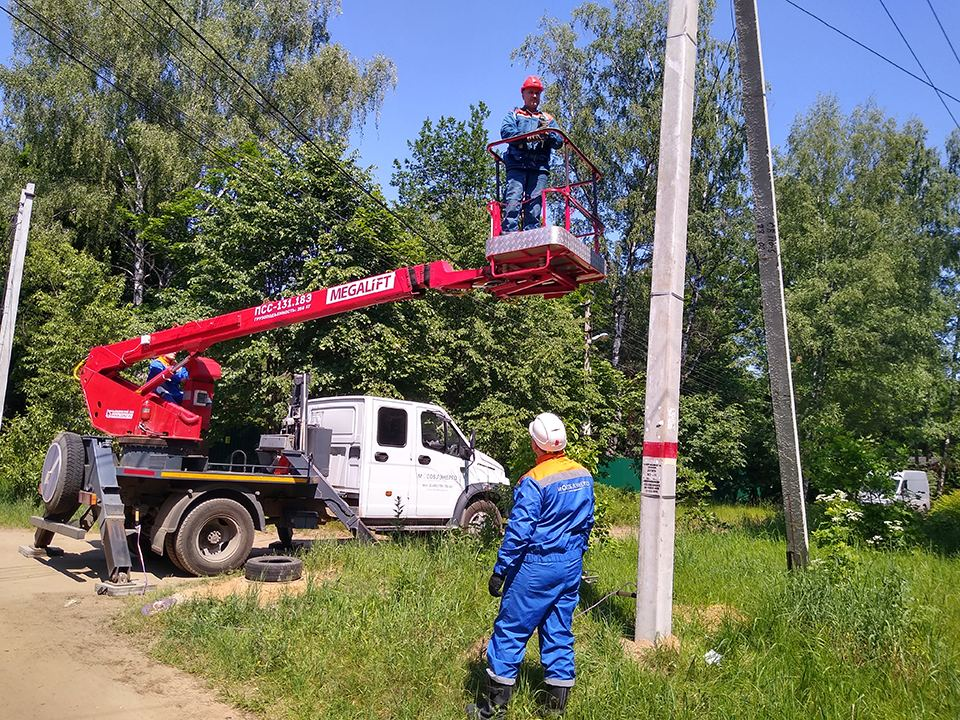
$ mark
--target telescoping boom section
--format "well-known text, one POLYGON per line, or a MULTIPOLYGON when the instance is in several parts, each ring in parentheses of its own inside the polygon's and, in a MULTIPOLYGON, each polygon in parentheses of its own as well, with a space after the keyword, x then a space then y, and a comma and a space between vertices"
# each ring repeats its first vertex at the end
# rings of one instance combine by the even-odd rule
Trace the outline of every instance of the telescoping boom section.
POLYGON ((418 297, 430 290, 451 293, 480 289, 504 297, 538 294, 553 297, 565 294, 584 283, 600 280, 605 276, 605 265, 601 256, 562 228, 555 228, 540 246, 518 251, 510 235, 490 239, 487 244, 488 265, 479 269, 455 270, 446 260, 415 265, 307 293, 263 302, 259 305, 92 349, 80 370, 79 377, 93 427, 112 436, 149 436, 188 441, 198 441, 209 425, 214 395, 214 386, 221 374, 219 363, 200 354, 214 344, 252 334, 381 304, 418 297), (141 385, 121 375, 124 370, 143 360, 180 351, 188 356, 141 385), (180 368, 186 366, 189 376, 183 383, 184 398, 179 404, 153 392, 180 368))

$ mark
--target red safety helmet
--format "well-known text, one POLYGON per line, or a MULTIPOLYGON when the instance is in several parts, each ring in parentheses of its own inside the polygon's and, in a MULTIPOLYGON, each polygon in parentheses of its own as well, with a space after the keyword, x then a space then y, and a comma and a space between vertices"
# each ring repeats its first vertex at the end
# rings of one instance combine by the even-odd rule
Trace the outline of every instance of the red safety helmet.
POLYGON ((528 89, 533 89, 542 90, 545 88, 541 78, 535 75, 529 75, 524 81, 521 87, 521 91, 528 89))

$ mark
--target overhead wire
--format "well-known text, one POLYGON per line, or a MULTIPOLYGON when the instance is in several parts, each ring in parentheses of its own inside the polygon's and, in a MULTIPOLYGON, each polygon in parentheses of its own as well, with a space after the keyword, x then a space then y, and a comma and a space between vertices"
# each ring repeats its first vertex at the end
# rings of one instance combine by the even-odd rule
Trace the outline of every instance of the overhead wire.
MULTIPOLYGON (((146 33, 166 51, 168 57, 177 61, 177 67, 181 68, 203 85, 215 99, 225 103, 245 125, 253 136, 262 141, 266 141, 298 168, 311 175, 316 176, 295 152, 283 146, 267 132, 260 131, 254 124, 253 120, 228 97, 202 76, 167 43, 137 18, 118 0, 110 0, 111 4, 134 22, 140 30, 146 33)), ((208 56, 187 36, 151 7, 148 3, 143 2, 147 8, 156 13, 156 17, 164 21, 165 25, 196 50, 226 80, 241 91, 269 116, 273 114, 266 108, 237 81, 227 73, 208 56)), ((334 206, 324 209, 346 225, 351 221, 334 206)), ((355 247, 353 253, 358 259, 375 260, 367 253, 358 253, 355 247)), ((399 257, 408 264, 412 264, 412 259, 399 252, 399 257)), ((231 146, 235 150, 239 149, 235 146, 231 146)))
MULTIPOLYGON (((43 24, 58 34, 59 42, 5 7, 0 6, 1 10, 99 79, 112 87, 148 112, 152 110, 143 97, 139 97, 119 82, 122 76, 110 61, 85 43, 75 38, 66 30, 24 1, 17 0, 17 4, 43 24), (66 46, 67 42, 112 71, 113 79, 98 71, 66 46)), ((220 161, 224 166, 252 180, 271 194, 283 196, 276 188, 268 184, 258 175, 248 170, 241 159, 231 158, 205 140, 202 133, 208 128, 201 128, 198 134, 191 133, 187 126, 196 126, 200 124, 176 103, 139 83, 141 92, 145 89, 152 99, 159 99, 161 103, 173 109, 184 126, 179 125, 159 108, 153 108, 157 113, 159 123, 180 134, 212 157, 220 161)), ((331 213, 344 223, 350 221, 335 209, 331 213)), ((239 147, 227 143, 230 149, 239 152, 239 147)), ((289 155, 281 146, 275 145, 285 155, 289 155)))
POLYGON ((956 60, 960 65, 960 57, 957 52, 939 17, 939 16, 932 3, 931 0, 926 0, 927 3, 936 21, 956 60))
POLYGON ((447 255, 448 251, 439 247, 436 243, 413 227, 353 175, 334 159, 329 157, 324 149, 319 146, 309 134, 302 130, 248 78, 215 46, 198 30, 167 0, 161 0, 166 7, 228 67, 263 100, 264 104, 270 108, 286 122, 289 129, 304 141, 310 144, 323 157, 333 164, 346 178, 403 227, 441 255, 447 255))
POLYGON ((949 107, 946 103, 939 89, 934 85, 930 76, 923 64, 913 49, 899 25, 890 12, 884 0, 878 0, 881 6, 894 26, 909 51, 927 79, 928 83, 935 91, 939 100, 944 107, 957 128, 960 129, 960 124, 949 107))
POLYGON ((919 76, 877 51, 861 42, 795 2, 792 0, 783 0, 788 4, 819 22, 840 35, 918 81, 936 90, 944 96, 960 103, 960 99, 947 91, 935 85, 930 81, 919 76))

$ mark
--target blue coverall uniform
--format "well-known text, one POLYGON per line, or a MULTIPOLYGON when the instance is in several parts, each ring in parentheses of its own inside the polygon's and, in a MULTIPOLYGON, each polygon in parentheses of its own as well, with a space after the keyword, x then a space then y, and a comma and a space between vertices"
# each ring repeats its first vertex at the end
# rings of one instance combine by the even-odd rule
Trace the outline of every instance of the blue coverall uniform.
MULTIPOLYGON (((547 133, 543 138, 509 143, 503 157, 506 171, 505 207, 502 229, 503 233, 519 231, 521 205, 523 209, 523 229, 532 229, 541 223, 542 194, 547 185, 551 150, 562 148, 563 137, 555 133, 547 133)), ((523 108, 516 108, 504 117, 501 129, 501 138, 506 139, 542 128, 559 128, 552 116, 544 112, 531 112, 523 108)))
POLYGON ((497 684, 514 685, 527 642, 537 629, 545 683, 559 687, 572 687, 575 679, 572 616, 578 602, 583 557, 594 520, 593 478, 587 470, 560 452, 546 457, 520 479, 515 490, 513 507, 493 572, 505 578, 504 592, 492 636, 487 648, 488 674, 497 684))
MULTIPOLYGON (((181 367, 155 389, 156 393, 167 399, 179 404, 183 401, 184 394, 181 388, 181 383, 189 377, 189 374, 185 367, 181 367)), ((162 358, 154 358, 150 363, 147 378, 148 381, 165 370, 172 365, 162 358)))

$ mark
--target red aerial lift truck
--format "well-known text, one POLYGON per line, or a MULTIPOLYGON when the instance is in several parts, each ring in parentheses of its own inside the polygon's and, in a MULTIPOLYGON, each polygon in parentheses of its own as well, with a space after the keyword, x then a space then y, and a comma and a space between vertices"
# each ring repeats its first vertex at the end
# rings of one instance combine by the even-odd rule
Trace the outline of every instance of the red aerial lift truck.
MULTIPOLYGON (((256 306, 91 349, 78 372, 91 423, 103 435, 58 434, 47 452, 39 486, 46 513, 30 518, 36 529, 34 547, 24 549, 38 555, 46 551, 56 532, 80 539, 98 521, 109 576, 97 591, 117 595, 130 589, 131 555, 128 540, 140 525, 144 543, 190 574, 210 575, 241 567, 249 552, 254 530, 275 524, 288 535, 294 527, 315 527, 329 517, 338 519, 360 540, 373 536, 351 505, 327 481, 331 430, 307 424, 305 388, 301 385, 286 433, 262 438, 257 456, 268 461, 254 467, 212 464, 201 447, 202 433, 209 427, 220 365, 202 353, 218 342, 381 304, 419 297, 431 290, 449 294, 481 289, 502 298, 536 295, 557 297, 605 277, 605 262, 599 250, 600 222, 575 197, 577 189, 594 186, 601 175, 587 160, 588 180, 570 183, 570 161, 564 161, 568 181, 547 189, 568 201, 562 226, 548 225, 500 236, 498 203, 491 203, 492 233, 486 244, 487 266, 457 271, 446 260, 414 265, 308 293, 268 301, 256 306), (135 364, 164 354, 186 352, 186 357, 141 385, 122 375, 135 364), (179 405, 154 391, 182 366, 189 370, 179 405)), ((568 139, 565 152, 582 155, 568 139)))

